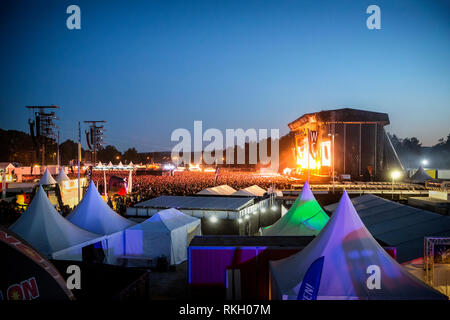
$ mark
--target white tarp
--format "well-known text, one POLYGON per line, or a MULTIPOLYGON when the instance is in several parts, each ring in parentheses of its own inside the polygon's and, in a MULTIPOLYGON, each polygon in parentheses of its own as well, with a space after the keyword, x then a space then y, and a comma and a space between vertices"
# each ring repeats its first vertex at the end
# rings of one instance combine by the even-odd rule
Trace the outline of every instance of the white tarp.
POLYGON ((56 181, 51 175, 47 167, 44 173, 44 174, 39 181, 39 185, 50 185, 58 183, 56 181))
POLYGON ((296 299, 305 274, 313 262, 323 256, 324 261, 317 299, 433 299, 446 299, 446 297, 413 276, 394 260, 376 241, 365 227, 345 191, 337 208, 327 224, 320 233, 308 246, 298 253, 284 259, 270 262, 271 276, 271 299, 296 299), (375 272, 379 272, 379 285, 373 286, 376 278, 368 279, 375 272))
POLYGON ((103 199, 98 192, 92 180, 91 179, 88 189, 81 202, 76 207, 67 217, 67 219, 76 225, 82 228, 92 232, 104 235, 108 235, 122 230, 135 224, 134 222, 121 216, 112 210, 103 199))
MULTIPOLYGON (((150 218, 123 231, 124 250, 123 254, 127 256, 138 256, 155 259, 162 255, 166 256, 171 264, 179 264, 187 259, 187 250, 190 240, 196 235, 201 235, 200 219, 189 216, 173 208, 158 212, 150 218)), ((116 235, 112 240, 117 246, 117 239, 121 235, 116 235)), ((113 248, 114 246, 111 242, 109 247, 113 248)), ((120 247, 115 250, 120 253, 120 247)))
POLYGON ((207 188, 197 193, 197 194, 202 195, 231 195, 237 191, 231 187, 227 185, 221 185, 219 186, 207 188))
POLYGON ((90 244, 98 242, 104 239, 101 235, 95 234, 80 228, 70 222, 57 212, 50 202, 44 191, 40 185, 38 190, 27 210, 9 229, 21 236, 43 254, 50 258, 54 257, 59 259, 70 260, 81 260, 81 248, 90 244))
POLYGON ((255 196, 262 197, 267 191, 260 187, 256 185, 252 185, 252 186, 242 189, 241 189, 237 191, 232 194, 234 196, 255 196))

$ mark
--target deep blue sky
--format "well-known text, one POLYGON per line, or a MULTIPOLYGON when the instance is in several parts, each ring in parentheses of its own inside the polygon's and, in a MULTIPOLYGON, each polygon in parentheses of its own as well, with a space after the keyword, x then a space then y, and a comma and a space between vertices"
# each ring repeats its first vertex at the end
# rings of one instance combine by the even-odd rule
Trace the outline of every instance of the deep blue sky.
POLYGON ((428 146, 450 133, 450 6, 449 1, 206 1, 25 1, 9 0, 0 3, 0 128, 27 130, 27 119, 30 114, 23 106, 56 104, 62 107, 59 112, 62 140, 77 138, 77 120, 107 120, 107 143, 116 145, 121 150, 133 145, 140 151, 169 149, 171 131, 180 127, 193 130, 193 120, 203 120, 204 128, 280 128, 283 134, 288 132, 287 124, 304 113, 343 107, 352 107, 389 113, 391 123, 388 130, 402 137, 416 136, 428 146), (66 7, 74 3, 81 7, 81 30, 71 31, 66 28, 66 7), (373 31, 366 28, 366 9, 372 3, 381 7, 381 30, 373 31))

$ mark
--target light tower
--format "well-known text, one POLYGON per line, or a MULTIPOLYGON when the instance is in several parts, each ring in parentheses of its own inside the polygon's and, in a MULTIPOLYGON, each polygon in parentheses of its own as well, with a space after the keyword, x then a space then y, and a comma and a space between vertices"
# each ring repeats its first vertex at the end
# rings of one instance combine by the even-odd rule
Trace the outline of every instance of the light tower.
POLYGON ((89 149, 93 152, 94 156, 94 166, 96 165, 97 161, 97 152, 102 146, 104 142, 103 140, 105 131, 104 126, 102 123, 106 123, 105 119, 99 121, 84 121, 84 123, 88 123, 90 125, 89 130, 85 131, 86 137, 86 141, 89 149))
POLYGON ((48 139, 52 139, 56 140, 57 136, 56 130, 58 127, 54 124, 54 120, 59 120, 56 116, 54 111, 46 112, 46 109, 57 109, 60 107, 55 105, 49 106, 26 106, 26 108, 33 110, 33 119, 30 118, 28 121, 30 129, 30 132, 37 155, 41 152, 41 166, 45 166, 45 146, 48 139))

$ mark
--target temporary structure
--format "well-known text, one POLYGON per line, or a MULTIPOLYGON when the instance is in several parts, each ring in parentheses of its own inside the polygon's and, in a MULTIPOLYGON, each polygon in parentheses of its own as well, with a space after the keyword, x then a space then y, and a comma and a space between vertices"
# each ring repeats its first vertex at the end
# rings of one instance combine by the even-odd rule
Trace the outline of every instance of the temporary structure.
POLYGON ((59 172, 58 177, 57 175, 56 182, 59 183, 63 183, 61 182, 66 181, 70 180, 67 175, 66 175, 64 171, 64 167, 62 167, 59 172))
POLYGON ((81 248, 88 245, 101 241, 103 237, 80 228, 70 222, 57 212, 50 202, 42 187, 43 186, 39 186, 38 190, 25 213, 9 228, 14 232, 26 240, 44 255, 51 258, 56 258, 64 260, 81 260, 82 256, 81 248))
POLYGON ((99 194, 92 180, 91 181, 87 191, 82 200, 67 217, 67 219, 77 226, 92 232, 104 235, 108 235, 122 230, 135 224, 135 223, 121 216, 111 209, 99 194))
POLYGON ((187 249, 192 238, 196 235, 201 235, 200 219, 189 216, 173 208, 159 212, 143 222, 127 229, 124 232, 125 254, 128 256, 141 256, 149 258, 156 258, 162 255, 166 256, 171 264, 179 264, 187 259, 187 249))
POLYGON ((418 169, 410 179, 410 182, 415 183, 424 183, 427 181, 434 180, 423 168, 421 165, 418 169))
POLYGON ((237 191, 231 187, 227 185, 219 185, 221 186, 212 187, 204 189, 196 194, 200 195, 231 195, 237 191))
POLYGON ((394 260, 377 242, 371 235, 360 219, 346 192, 344 192, 338 207, 327 224, 320 233, 308 246, 298 253, 284 259, 270 262, 271 275, 270 280, 271 299, 296 299, 306 275, 310 276, 308 270, 313 263, 323 258, 320 283, 317 294, 317 299, 382 299, 386 300, 407 299, 446 299, 447 297, 430 287, 413 276, 394 260))
POLYGON ((232 194, 234 196, 253 196, 262 197, 267 191, 260 187, 256 185, 255 185, 248 187, 237 191, 232 194))
POLYGON ((67 287, 64 279, 50 262, 23 239, 9 230, 0 227, 0 254, 3 258, 1 263, 2 265, 0 277, 0 292, 4 293, 3 300, 50 300, 52 301, 73 299, 73 294, 67 287))
POLYGON ((311 191, 307 182, 305 182, 301 193, 286 214, 285 214, 274 224, 261 230, 262 236, 310 236, 319 234, 319 233, 329 220, 328 216, 319 205, 311 191))
POLYGON ((108 168, 112 168, 113 166, 112 162, 110 161, 107 166, 108 168))
POLYGON ((57 183, 53 177, 52 177, 47 168, 46 169, 44 173, 44 174, 39 181, 39 185, 50 185, 55 184, 57 183))

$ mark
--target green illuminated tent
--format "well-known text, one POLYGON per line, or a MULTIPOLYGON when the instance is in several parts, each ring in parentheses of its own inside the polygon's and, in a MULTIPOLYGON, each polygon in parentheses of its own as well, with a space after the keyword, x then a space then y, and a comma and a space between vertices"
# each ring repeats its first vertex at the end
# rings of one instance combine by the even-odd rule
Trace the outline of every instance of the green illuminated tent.
POLYGON ((261 230, 263 236, 310 236, 317 235, 326 224, 328 222, 329 218, 320 206, 312 193, 307 182, 305 182, 301 193, 287 213, 274 224, 261 230))

